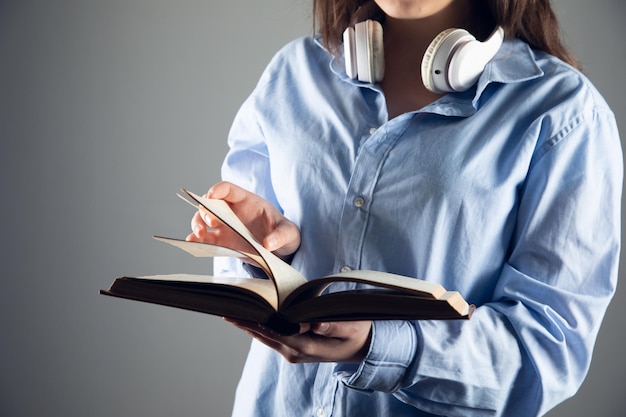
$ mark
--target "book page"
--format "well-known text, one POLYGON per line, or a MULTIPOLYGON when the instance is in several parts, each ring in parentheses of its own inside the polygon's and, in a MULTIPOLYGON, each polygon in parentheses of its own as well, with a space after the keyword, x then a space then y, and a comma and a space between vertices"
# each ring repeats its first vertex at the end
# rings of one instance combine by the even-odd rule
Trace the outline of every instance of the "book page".
POLYGON ((208 312, 219 315, 231 308, 252 308, 264 305, 276 311, 278 307, 278 300, 273 282, 267 279, 252 278, 220 277, 192 274, 165 274, 135 277, 118 277, 107 291, 101 290, 103 294, 177 307, 197 311, 208 312), (210 299, 210 310, 198 309, 199 305, 206 301, 210 299), (175 305, 170 303, 172 299, 178 299, 175 305), (183 299, 180 294, 184 294, 183 299))
POLYGON ((445 297, 441 299, 427 298, 397 291, 387 291, 379 289, 363 289, 357 290, 335 292, 304 300, 294 304, 285 304, 286 308, 280 310, 282 314, 288 317, 293 322, 308 323, 325 321, 366 320, 419 320, 468 319, 470 311, 468 304, 462 302, 460 295, 452 299, 445 297))
POLYGON ((292 292, 307 281, 297 270, 263 247, 235 214, 227 203, 223 200, 209 199, 195 194, 186 190, 182 190, 202 207, 212 214, 248 242, 265 262, 270 272, 269 275, 275 284, 278 295, 279 305, 292 292))
POLYGON ((270 305, 276 309, 278 308, 278 302, 276 293, 272 282, 266 279, 250 278, 218 277, 214 276, 191 274, 166 274, 164 275, 156 275, 136 277, 135 279, 158 281, 180 282, 204 284, 209 284, 234 287, 248 291, 257 294, 267 301, 270 305))
POLYGON ((316 297, 332 284, 338 282, 354 282, 384 288, 400 290, 409 294, 418 295, 425 298, 438 299, 442 297, 446 294, 445 288, 439 284, 414 278, 383 272, 367 270, 355 270, 331 275, 310 281, 305 284, 291 294, 286 304, 292 304, 304 299, 316 297))
POLYGON ((270 271, 266 263, 259 255, 243 251, 234 250, 220 246, 202 242, 195 242, 179 239, 160 236, 153 236, 154 239, 171 245, 179 248, 196 257, 229 257, 240 258, 247 262, 261 268, 269 277, 270 271))

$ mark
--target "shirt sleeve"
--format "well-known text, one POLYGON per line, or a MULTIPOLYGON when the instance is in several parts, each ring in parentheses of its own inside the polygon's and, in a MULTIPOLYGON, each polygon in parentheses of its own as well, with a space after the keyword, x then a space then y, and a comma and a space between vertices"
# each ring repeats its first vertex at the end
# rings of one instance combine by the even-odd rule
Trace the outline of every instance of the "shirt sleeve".
POLYGON ((256 116, 259 113, 263 111, 258 103, 258 96, 262 94, 258 91, 263 88, 262 79, 252 95, 243 103, 236 116, 230 130, 228 138, 229 151, 222 165, 222 179, 236 184, 264 198, 279 208, 278 202, 271 183, 269 151, 264 138, 264 134, 256 116))
POLYGON ((356 371, 336 373, 344 384, 357 390, 390 392, 404 402, 437 415, 455 416, 516 415, 541 415, 577 391, 588 370, 595 341, 603 316, 615 291, 620 245, 620 213, 622 182, 622 154, 614 116, 606 107, 594 108, 575 117, 548 139, 538 145, 525 182, 520 192, 515 236, 509 247, 510 256, 502 268, 492 301, 479 307, 468 321, 374 322, 370 352, 356 371))
MULTIPOLYGON (((258 104, 258 97, 267 82, 267 75, 264 73, 251 95, 244 102, 238 111, 231 126, 228 137, 229 150, 222 164, 221 171, 222 180, 231 182, 266 199, 275 206, 279 207, 271 182, 269 154, 262 129, 257 116, 261 110, 258 104)), ((219 276, 257 276, 239 260, 234 258, 214 258, 213 263, 214 273, 219 276)))

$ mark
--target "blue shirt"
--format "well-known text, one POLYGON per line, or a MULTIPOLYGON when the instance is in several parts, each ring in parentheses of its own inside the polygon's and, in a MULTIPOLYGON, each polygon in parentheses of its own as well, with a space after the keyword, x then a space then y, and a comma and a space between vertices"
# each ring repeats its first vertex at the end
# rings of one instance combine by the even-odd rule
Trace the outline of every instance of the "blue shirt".
MULTIPOLYGON (((572 67, 517 40, 506 42, 473 88, 466 92, 449 94, 419 110, 389 120, 381 87, 347 79, 341 59, 334 59, 311 36, 291 42, 276 55, 236 117, 229 138, 230 149, 223 166, 223 177, 265 197, 301 228, 302 243, 291 264, 310 279, 349 268, 386 271, 441 283, 447 289, 456 290, 478 307, 470 321, 374 321, 370 351, 360 365, 330 363, 290 364, 270 349, 254 341, 236 394, 234 416, 539 416, 577 391, 588 369, 596 334, 616 286, 620 237, 622 155, 614 115, 588 80, 572 67)), ((215 263, 218 274, 241 274, 241 265, 226 258, 215 263)))

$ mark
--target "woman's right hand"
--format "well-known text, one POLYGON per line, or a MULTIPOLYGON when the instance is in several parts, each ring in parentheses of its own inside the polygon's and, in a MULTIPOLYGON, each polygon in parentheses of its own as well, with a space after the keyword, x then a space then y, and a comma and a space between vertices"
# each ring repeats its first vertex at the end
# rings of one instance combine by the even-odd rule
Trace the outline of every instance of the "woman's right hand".
MULTIPOLYGON (((225 201, 258 241, 268 250, 281 257, 288 257, 296 251, 300 244, 300 233, 298 227, 279 212, 271 203, 259 196, 229 182, 220 182, 210 188, 205 197, 213 199, 220 199, 225 201)), ((192 233, 187 236, 186 240, 215 244, 237 250, 249 250, 249 245, 236 233, 216 218, 205 211, 199 210, 193 217, 191 223, 192 233)))

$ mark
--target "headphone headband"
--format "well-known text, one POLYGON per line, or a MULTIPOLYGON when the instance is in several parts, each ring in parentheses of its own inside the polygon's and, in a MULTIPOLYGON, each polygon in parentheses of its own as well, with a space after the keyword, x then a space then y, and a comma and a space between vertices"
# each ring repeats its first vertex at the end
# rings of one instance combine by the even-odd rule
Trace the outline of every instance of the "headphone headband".
MULTIPOLYGON (((458 92, 465 91, 475 84, 489 62, 496 55, 504 40, 504 31, 502 27, 497 27, 485 42, 481 42, 464 29, 448 29, 442 32, 432 41, 424 55, 421 65, 422 82, 427 89, 435 93, 458 92)), ((384 55, 382 25, 376 20, 367 20, 356 24, 354 28, 347 28, 343 33, 346 73, 350 78, 365 82, 378 82, 382 80, 384 73, 384 55)))

